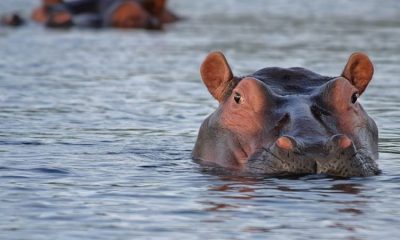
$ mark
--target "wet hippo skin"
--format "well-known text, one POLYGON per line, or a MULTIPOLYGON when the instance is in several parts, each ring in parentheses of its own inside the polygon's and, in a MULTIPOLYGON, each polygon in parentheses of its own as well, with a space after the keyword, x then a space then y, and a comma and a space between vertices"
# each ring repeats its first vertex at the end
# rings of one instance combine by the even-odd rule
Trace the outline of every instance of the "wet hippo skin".
POLYGON ((77 26, 82 27, 105 27, 128 28, 162 29, 164 23, 169 23, 179 20, 176 16, 166 8, 167 0, 73 0, 69 1, 55 0, 44 0, 42 6, 34 10, 32 15, 32 19, 40 23, 44 23, 48 26, 53 27, 77 26))
POLYGON ((22 19, 18 13, 9 13, 11 14, 7 14, 0 17, 0 24, 3 25, 7 26, 16 27, 20 26, 24 24, 24 20, 22 19))
POLYGON ((323 76, 303 68, 285 68, 271 67, 262 69, 250 75, 242 77, 235 77, 224 55, 218 51, 208 55, 201 67, 201 78, 211 94, 219 103, 218 108, 204 120, 200 128, 192 156, 201 163, 212 163, 230 169, 253 174, 282 175, 305 174, 324 174, 341 177, 370 176, 380 172, 375 161, 378 157, 378 130, 375 123, 364 110, 358 100, 359 96, 363 94, 373 75, 373 66, 367 55, 358 52, 351 55, 341 75, 336 77, 323 76))

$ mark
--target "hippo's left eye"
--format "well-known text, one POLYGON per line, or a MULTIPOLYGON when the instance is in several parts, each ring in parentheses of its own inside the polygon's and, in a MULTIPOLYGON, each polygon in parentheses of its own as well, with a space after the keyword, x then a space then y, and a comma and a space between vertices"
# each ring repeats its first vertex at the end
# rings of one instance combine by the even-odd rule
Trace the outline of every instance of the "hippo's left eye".
POLYGON ((359 97, 359 93, 357 92, 353 94, 351 98, 351 101, 353 104, 356 103, 356 102, 359 97))
POLYGON ((234 95, 234 99, 237 104, 239 104, 241 101, 241 95, 237 92, 235 92, 234 95))

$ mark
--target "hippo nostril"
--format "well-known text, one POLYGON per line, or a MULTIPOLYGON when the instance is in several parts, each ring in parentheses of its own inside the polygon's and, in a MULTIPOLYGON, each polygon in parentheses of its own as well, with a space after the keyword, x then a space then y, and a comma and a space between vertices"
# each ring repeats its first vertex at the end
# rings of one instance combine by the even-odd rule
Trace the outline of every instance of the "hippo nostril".
POLYGON ((297 147, 297 143, 296 142, 292 137, 286 136, 281 136, 283 137, 279 137, 276 141, 276 144, 278 147, 289 151, 289 150, 293 150, 297 147))
POLYGON ((342 136, 339 140, 339 147, 343 149, 345 149, 349 147, 352 143, 352 141, 346 136, 342 136))
POLYGON ((343 150, 348 148, 353 145, 353 143, 351 139, 345 135, 339 134, 331 137, 327 145, 333 150, 339 150, 339 149, 343 150))

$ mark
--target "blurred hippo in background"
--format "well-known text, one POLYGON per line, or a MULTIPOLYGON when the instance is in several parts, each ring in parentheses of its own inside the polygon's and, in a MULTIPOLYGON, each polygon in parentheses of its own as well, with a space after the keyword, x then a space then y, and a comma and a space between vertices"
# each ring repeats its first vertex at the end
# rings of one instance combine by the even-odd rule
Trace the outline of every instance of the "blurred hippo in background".
POLYGON ((177 21, 178 17, 167 9, 167 0, 73 0, 69 1, 57 0, 43 0, 42 6, 34 10, 32 15, 32 19, 40 23, 45 23, 50 27, 66 27, 70 26, 91 27, 105 27, 128 28, 162 29, 163 24, 170 23, 177 21))
POLYGON ((16 27, 23 25, 25 22, 23 18, 17 13, 11 13, 0 17, 0 24, 3 25, 9 26, 16 27))
POLYGON ((211 163, 244 173, 274 175, 322 174, 341 177, 366 176, 377 175, 380 171, 375 161, 378 157, 378 130, 375 123, 364 110, 358 99, 373 77, 373 66, 367 55, 358 52, 351 55, 341 75, 336 77, 323 76, 303 68, 285 68, 271 67, 262 69, 250 75, 236 78, 222 52, 213 52, 208 55, 201 67, 201 77, 212 96, 219 102, 219 107, 202 123, 192 155, 193 158, 201 163, 211 163))
MULTIPOLYGON (((67 1, 61 0, 42 0, 42 5, 33 10, 31 18, 36 22, 44 24, 49 27, 60 28, 64 28, 73 26, 97 28, 104 27, 127 28, 162 29, 164 24, 176 22, 179 18, 166 8, 167 0, 71 0, 67 1)), ((2 23, 6 25, 15 26, 15 19, 22 19, 17 14, 4 15, 2 23)))

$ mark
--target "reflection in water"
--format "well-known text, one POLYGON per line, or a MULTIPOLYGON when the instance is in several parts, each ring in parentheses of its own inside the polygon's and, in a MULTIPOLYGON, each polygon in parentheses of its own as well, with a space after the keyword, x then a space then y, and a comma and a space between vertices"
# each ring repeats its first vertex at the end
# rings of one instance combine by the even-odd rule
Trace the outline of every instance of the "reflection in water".
MULTIPOLYGON (((258 217, 258 222, 251 221, 246 224, 241 223, 240 232, 257 234, 288 230, 293 228, 297 221, 304 211, 316 213, 316 218, 320 219, 321 227, 331 228, 338 232, 342 231, 352 234, 356 234, 360 231, 365 231, 364 227, 356 222, 349 222, 347 217, 365 215, 363 209, 368 209, 369 201, 362 196, 364 187, 362 183, 352 183, 345 180, 338 180, 323 178, 311 177, 301 180, 282 180, 271 178, 265 178, 263 179, 224 175, 219 177, 217 182, 208 187, 209 194, 213 197, 214 201, 198 201, 202 206, 205 211, 210 211, 215 213, 213 218, 205 220, 208 224, 219 224, 231 222, 234 215, 242 215, 250 209, 261 213, 258 217), (280 219, 285 219, 285 224, 282 224, 280 219), (301 205, 306 209, 298 209, 301 205), (286 217, 282 216, 283 210, 285 213, 286 217), (342 193, 347 195, 336 195, 342 193)), ((352 235, 348 239, 358 239, 352 235)))
POLYGON ((342 209, 338 209, 338 212, 345 213, 358 214, 356 215, 363 214, 363 211, 359 209, 353 208, 344 208, 342 209))
POLYGON ((337 191, 337 190, 342 193, 351 194, 359 194, 361 191, 361 185, 359 184, 355 184, 349 183, 347 184, 333 184, 331 188, 333 190, 337 191))
POLYGON ((254 233, 266 233, 271 231, 272 229, 261 227, 248 227, 242 230, 245 232, 254 233))
POLYGON ((232 209, 238 207, 230 204, 219 203, 213 202, 200 202, 205 205, 209 205, 212 207, 206 208, 204 209, 207 211, 216 211, 227 210, 232 209))

